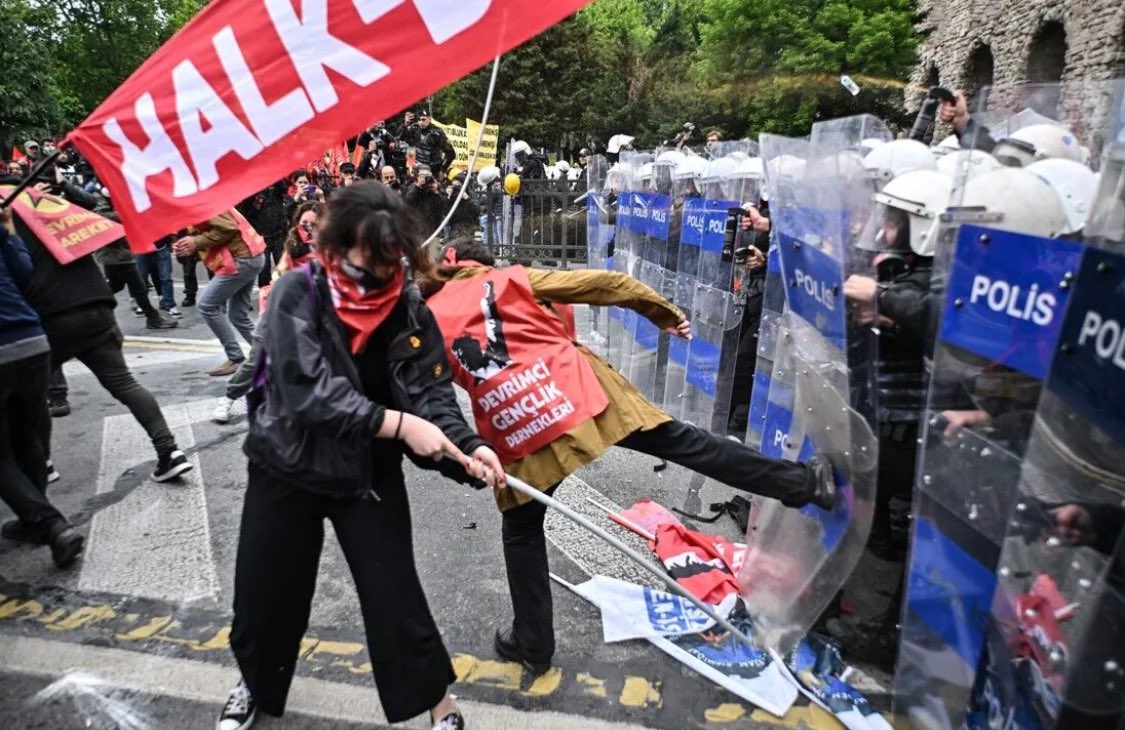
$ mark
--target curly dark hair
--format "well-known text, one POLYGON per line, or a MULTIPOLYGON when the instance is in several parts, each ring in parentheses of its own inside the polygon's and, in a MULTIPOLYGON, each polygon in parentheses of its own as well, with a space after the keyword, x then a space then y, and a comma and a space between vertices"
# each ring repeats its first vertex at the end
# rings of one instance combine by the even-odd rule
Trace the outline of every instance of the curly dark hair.
POLYGON ((318 242, 320 248, 342 256, 354 247, 363 247, 368 260, 375 264, 392 265, 404 256, 410 260, 416 273, 425 274, 432 268, 432 263, 422 249, 423 236, 417 215, 398 193, 375 181, 362 181, 334 191, 328 203, 326 217, 320 228, 318 242))

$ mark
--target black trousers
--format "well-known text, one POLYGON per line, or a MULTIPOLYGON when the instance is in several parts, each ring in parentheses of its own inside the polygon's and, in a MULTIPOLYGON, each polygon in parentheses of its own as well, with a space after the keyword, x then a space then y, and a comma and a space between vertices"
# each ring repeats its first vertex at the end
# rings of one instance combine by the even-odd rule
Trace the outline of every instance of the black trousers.
POLYGON ((302 639, 307 629, 324 535, 324 519, 331 521, 358 591, 375 682, 388 720, 397 723, 436 707, 456 678, 449 656, 430 611, 414 562, 409 506, 402 473, 380 475, 378 501, 372 498, 333 499, 283 485, 250 461, 237 553, 231 646, 250 692, 264 713, 277 716, 283 714, 302 639))
MULTIPOLYGON (((648 431, 635 431, 616 445, 676 463, 734 488, 777 499, 788 506, 804 506, 815 492, 816 482, 812 471, 805 465, 766 457, 749 447, 676 420, 672 420, 648 431)), ((546 508, 537 501, 502 512, 502 540, 514 617, 513 630, 516 641, 531 660, 546 663, 554 653, 553 615, 544 525, 546 508)), ((554 492, 555 484, 546 493, 554 492)))
POLYGON ((111 290, 116 294, 127 287, 128 292, 147 317, 155 317, 159 315, 149 299, 147 287, 134 263, 128 264, 108 264, 104 266, 105 276, 111 290))
MULTIPOLYGON (((101 304, 67 310, 42 321, 51 345, 51 364, 58 368, 71 359, 77 359, 88 367, 102 385, 113 397, 126 406, 148 434, 158 454, 163 455, 175 449, 175 440, 153 395, 136 381, 125 362, 122 350, 123 336, 116 323, 112 309, 101 304)), ((45 427, 48 444, 51 424, 48 417, 45 427)))
POLYGON ((49 368, 49 354, 43 354, 0 365, 0 497, 13 511, 21 521, 32 523, 60 520, 64 517, 46 498, 47 477, 46 458, 40 438, 41 422, 50 420, 46 410, 46 397, 49 368))
MULTIPOLYGON (((184 293, 185 298, 194 300, 197 296, 199 286, 197 274, 197 265, 200 259, 194 254, 183 257, 176 256, 176 260, 181 264, 183 271, 184 293)), ((208 271, 209 278, 214 276, 208 271)))

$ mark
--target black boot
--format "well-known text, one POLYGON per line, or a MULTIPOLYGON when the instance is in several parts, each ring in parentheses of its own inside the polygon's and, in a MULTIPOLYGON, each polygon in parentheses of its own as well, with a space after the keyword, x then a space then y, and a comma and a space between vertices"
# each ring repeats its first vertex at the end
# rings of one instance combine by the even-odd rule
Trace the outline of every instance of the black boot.
POLYGON ((550 660, 543 661, 530 659, 526 652, 518 643, 511 629, 504 630, 496 630, 494 645, 496 653, 502 658, 508 661, 520 664, 534 676, 539 676, 546 673, 551 667, 550 660))

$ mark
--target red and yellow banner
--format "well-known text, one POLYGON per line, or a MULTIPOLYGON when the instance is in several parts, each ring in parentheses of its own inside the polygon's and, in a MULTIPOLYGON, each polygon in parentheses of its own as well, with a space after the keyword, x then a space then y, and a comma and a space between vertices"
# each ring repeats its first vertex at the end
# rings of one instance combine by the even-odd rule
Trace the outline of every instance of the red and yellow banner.
POLYGON ((588 4, 587 0, 213 0, 106 99, 67 139, 85 155, 109 190, 134 250, 151 250, 151 242, 173 230, 205 220, 288 174, 378 119, 385 119, 524 41, 588 4))
MULTIPOLYGON (((60 264, 68 264, 122 238, 126 230, 119 224, 98 214, 75 205, 62 198, 28 188, 12 201, 12 210, 52 254, 60 264)), ((6 198, 14 190, 14 186, 0 186, 0 197, 6 198)))

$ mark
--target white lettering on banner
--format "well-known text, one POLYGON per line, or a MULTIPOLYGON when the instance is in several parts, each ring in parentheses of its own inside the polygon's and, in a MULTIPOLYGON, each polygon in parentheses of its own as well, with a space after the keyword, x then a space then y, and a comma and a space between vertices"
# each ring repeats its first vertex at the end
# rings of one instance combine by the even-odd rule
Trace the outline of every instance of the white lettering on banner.
POLYGON ((1093 336, 1095 351, 1101 359, 1112 359, 1112 364, 1125 371, 1125 338, 1122 326, 1118 321, 1111 319, 1105 319, 1098 311, 1088 310, 1085 316, 1078 340, 1079 346, 1085 346, 1088 340, 1093 336))
POLYGON ((520 372, 512 374, 478 399, 478 404, 482 409, 486 413, 526 390, 551 377, 551 373, 543 360, 539 358, 534 365, 520 372))
POLYGON ((218 181, 216 161, 230 152, 235 152, 245 160, 249 160, 263 150, 262 144, 231 111, 190 60, 185 60, 176 66, 172 73, 178 117, 188 150, 195 168, 199 190, 206 190, 218 181), (209 128, 203 129, 203 117, 210 124, 209 128))
POLYGON ((553 407, 549 412, 538 417, 534 420, 504 438, 508 448, 513 448, 526 441, 536 434, 540 433, 553 424, 574 413, 576 409, 570 400, 564 400, 563 402, 553 407))
POLYGON ((704 230, 704 222, 702 214, 690 214, 686 216, 686 223, 688 227, 700 233, 704 230))
POLYGON ((784 446, 786 439, 786 433, 779 429, 775 429, 775 432, 773 442, 773 446, 784 446))
POLYGON ((353 4, 359 14, 361 19, 365 24, 369 24, 401 5, 406 1, 404 0, 353 0, 353 4))
POLYGON ((544 409, 553 401, 561 398, 565 400, 565 396, 555 382, 553 381, 535 390, 524 395, 517 401, 503 408, 492 417, 491 422, 496 429, 502 430, 518 424, 521 420, 534 416, 544 409))
POLYGON ((223 68, 230 80, 234 92, 257 136, 263 145, 269 146, 313 118, 314 112, 302 88, 295 88, 271 105, 266 103, 249 67, 231 27, 227 25, 214 36, 212 42, 223 68))
POLYGON ((178 198, 198 193, 198 187, 189 167, 157 116, 153 96, 149 93, 143 93, 134 104, 134 115, 149 139, 148 144, 142 149, 127 138, 116 117, 112 117, 103 124, 103 130, 109 139, 119 146, 122 152, 121 172, 128 188, 137 212, 143 212, 151 207, 151 199, 146 188, 146 179, 170 170, 173 177, 173 195, 178 198))
POLYGON ((1020 286, 1011 284, 1002 280, 993 280, 983 275, 976 275, 971 286, 970 303, 976 304, 983 296, 988 307, 994 311, 1025 321, 1031 321, 1038 326, 1046 326, 1052 322, 1057 301, 1051 292, 1040 292, 1037 284, 1032 284, 1027 293, 1025 300, 1021 302, 1022 291, 1020 286))
POLYGON ((725 220, 713 219, 708 221, 707 229, 709 233, 725 234, 726 229, 725 220))
POLYGON ((492 4, 492 0, 413 0, 415 6, 424 21, 428 31, 436 44, 441 44, 473 25, 483 18, 492 4))
POLYGON ((667 222, 667 217, 668 213, 667 209, 656 209, 654 208, 651 214, 651 217, 654 222, 662 224, 667 222))
POLYGON ((331 34, 327 26, 327 0, 301 0, 301 18, 296 14, 290 0, 265 0, 267 12, 317 111, 323 112, 338 103, 338 95, 325 69, 330 68, 362 87, 369 86, 390 73, 390 68, 331 34))
POLYGON ((824 282, 815 279, 811 276, 806 274, 801 269, 795 269, 795 279, 798 288, 804 289, 806 293, 828 309, 834 312, 835 304, 835 295, 831 288, 824 282))

